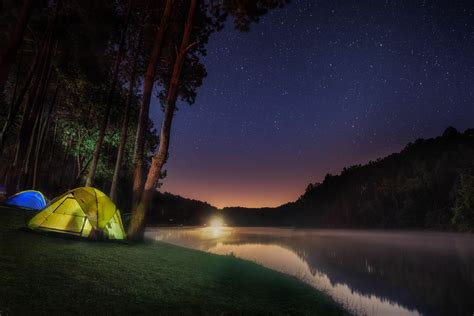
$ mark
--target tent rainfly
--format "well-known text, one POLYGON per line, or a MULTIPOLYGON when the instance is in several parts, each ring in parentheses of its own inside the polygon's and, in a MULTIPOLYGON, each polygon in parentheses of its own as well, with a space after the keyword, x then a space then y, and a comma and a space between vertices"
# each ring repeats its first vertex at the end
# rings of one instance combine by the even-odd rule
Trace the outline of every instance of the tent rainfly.
POLYGON ((122 223, 120 212, 112 201, 102 192, 94 188, 88 187, 82 187, 71 190, 51 201, 50 205, 31 219, 28 224, 29 228, 36 231, 61 233, 93 239, 112 239, 119 240, 125 238, 125 232, 122 223))
POLYGON ((13 206, 30 209, 35 210, 41 210, 46 207, 48 201, 42 193, 38 191, 30 190, 26 190, 28 191, 23 191, 16 194, 8 198, 5 202, 6 205, 13 206))

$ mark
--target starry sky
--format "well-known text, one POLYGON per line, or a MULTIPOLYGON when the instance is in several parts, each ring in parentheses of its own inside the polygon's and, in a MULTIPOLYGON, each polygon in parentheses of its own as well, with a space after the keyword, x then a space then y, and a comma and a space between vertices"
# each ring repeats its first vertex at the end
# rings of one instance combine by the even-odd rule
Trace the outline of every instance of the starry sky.
MULTIPOLYGON (((166 166, 167 174, 162 190, 187 197, 206 201, 218 207, 231 206, 261 207, 278 205, 297 199, 310 182, 320 182, 327 173, 339 173, 343 167, 367 162, 400 150, 415 139, 439 136, 447 126, 453 126, 462 131, 474 125, 474 1, 383 0, 310 1, 294 0, 285 7, 268 13, 246 33, 239 33, 229 24, 220 32, 212 35, 204 62, 209 74, 199 91, 196 103, 191 106, 180 104, 173 123, 170 157, 166 166)), ((157 124, 162 116, 156 103, 151 117, 157 124)))

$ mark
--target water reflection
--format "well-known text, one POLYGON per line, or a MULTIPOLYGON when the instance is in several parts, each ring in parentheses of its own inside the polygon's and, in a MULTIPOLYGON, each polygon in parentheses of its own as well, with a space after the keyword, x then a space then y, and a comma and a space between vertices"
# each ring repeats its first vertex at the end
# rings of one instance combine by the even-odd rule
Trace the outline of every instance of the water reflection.
POLYGON ((346 231, 342 230, 307 230, 291 229, 210 227, 206 228, 168 228, 152 229, 147 232, 147 237, 218 254, 231 254, 295 276, 325 292, 357 314, 374 315, 471 315, 474 311, 474 237, 470 235, 435 233, 346 231))

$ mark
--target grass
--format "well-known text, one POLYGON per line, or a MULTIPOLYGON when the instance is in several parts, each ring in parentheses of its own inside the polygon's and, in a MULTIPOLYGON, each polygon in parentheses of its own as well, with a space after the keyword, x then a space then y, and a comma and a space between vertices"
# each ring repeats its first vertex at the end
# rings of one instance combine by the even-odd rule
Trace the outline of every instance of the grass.
POLYGON ((227 256, 220 256, 161 243, 150 242, 138 245, 70 240, 45 236, 22 230, 32 213, 22 210, 0 207, 0 315, 21 314, 172 314, 188 315, 295 314, 318 315, 340 315, 346 313, 327 297, 309 286, 293 278, 250 262, 227 256))

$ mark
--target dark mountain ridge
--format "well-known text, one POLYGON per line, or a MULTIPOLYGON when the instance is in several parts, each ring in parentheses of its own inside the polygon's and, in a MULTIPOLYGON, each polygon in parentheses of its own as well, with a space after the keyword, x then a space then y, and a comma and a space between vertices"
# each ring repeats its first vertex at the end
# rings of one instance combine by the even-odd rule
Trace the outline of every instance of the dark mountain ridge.
POLYGON ((338 175, 327 174, 323 182, 309 184, 305 192, 295 201, 273 208, 257 208, 229 207, 219 210, 206 203, 174 196, 168 193, 157 195, 155 206, 150 219, 150 223, 166 223, 165 218, 157 217, 157 212, 178 219, 175 223, 190 225, 203 225, 215 214, 222 215, 228 225, 243 226, 288 226, 342 228, 379 228, 426 229, 468 231, 474 231, 474 129, 469 129, 462 133, 449 126, 441 136, 429 139, 419 139, 407 145, 402 151, 363 165, 357 165, 346 168, 338 175))

